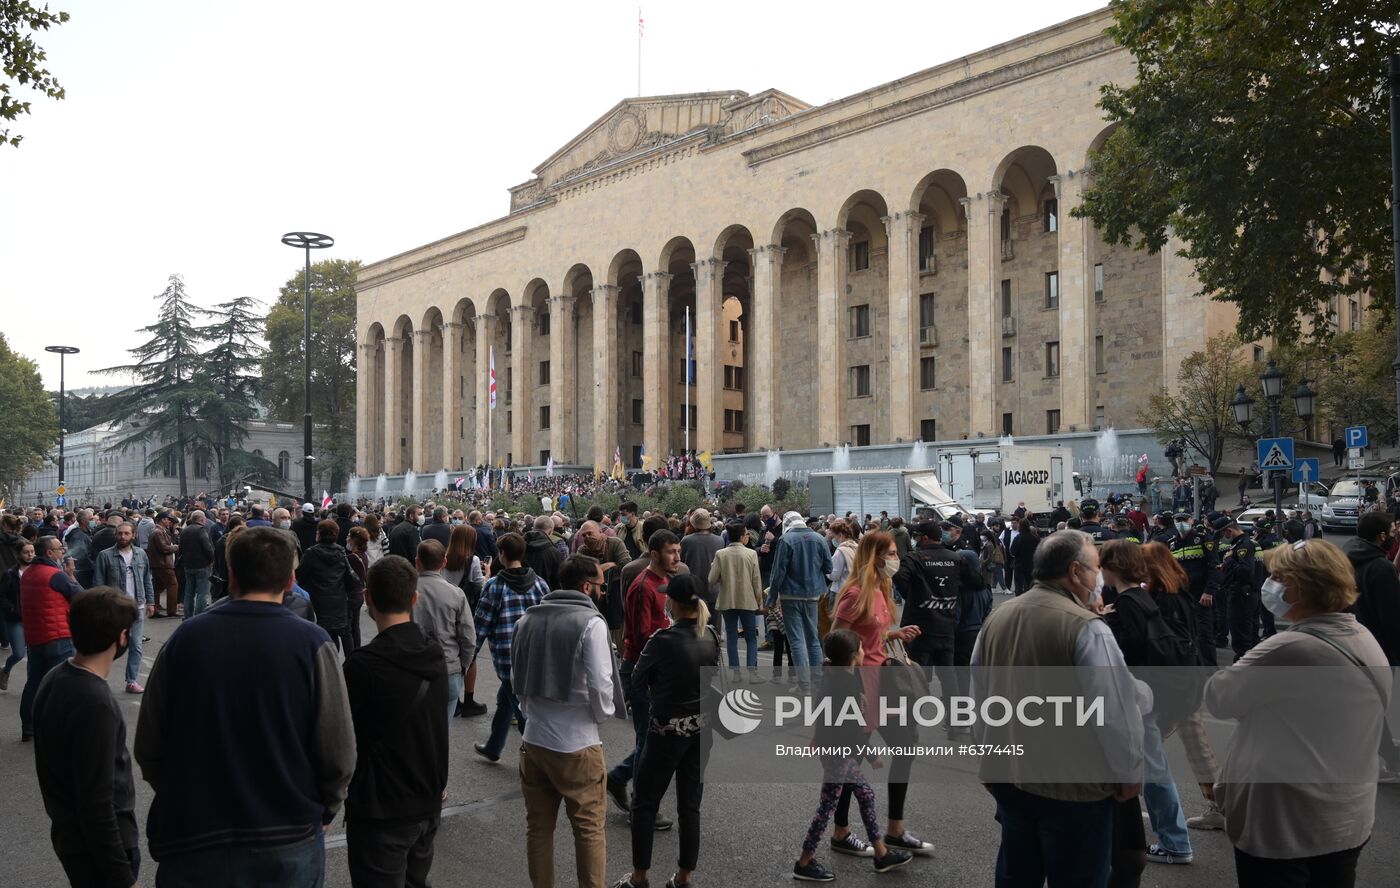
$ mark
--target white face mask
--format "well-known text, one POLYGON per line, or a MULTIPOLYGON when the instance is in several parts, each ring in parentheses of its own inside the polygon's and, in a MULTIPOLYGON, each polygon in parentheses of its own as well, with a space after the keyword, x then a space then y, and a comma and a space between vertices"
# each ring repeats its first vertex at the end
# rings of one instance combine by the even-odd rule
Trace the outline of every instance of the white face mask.
POLYGON ((416 524, 421 526, 425 524, 426 520, 425 516, 423 514, 419 514, 416 519, 416 524))
POLYGON ((1286 588, 1283 584, 1269 577, 1261 586, 1261 602, 1269 612, 1277 618, 1285 618, 1294 606, 1283 598, 1286 588))
POLYGON ((885 558, 882 568, 883 575, 892 579, 899 570, 900 565, 899 558, 885 558))
POLYGON ((276 526, 281 529, 289 529, 291 522, 289 519, 281 519, 276 522, 276 526))
POLYGON ((1098 570, 1096 574, 1095 584, 1090 597, 1090 605, 1097 605, 1102 599, 1103 592, 1105 587, 1105 580, 1102 570, 1098 570))

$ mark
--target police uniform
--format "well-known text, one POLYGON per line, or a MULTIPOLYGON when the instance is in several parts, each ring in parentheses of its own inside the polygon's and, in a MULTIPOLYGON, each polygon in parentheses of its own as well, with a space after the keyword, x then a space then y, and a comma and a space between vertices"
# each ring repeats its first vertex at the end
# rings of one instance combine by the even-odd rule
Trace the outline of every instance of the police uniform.
MULTIPOLYGON (((1256 577, 1262 586, 1262 579, 1267 577, 1267 572, 1263 567, 1263 561, 1260 555, 1282 544, 1282 542, 1274 532, 1273 524, 1269 522, 1256 523, 1256 528, 1261 534, 1256 542, 1256 577)), ((1261 630, 1260 638, 1268 638, 1277 633, 1274 614, 1266 608, 1260 607, 1258 611, 1261 630)))
MULTIPOLYGON (((1208 546, 1194 526, 1184 537, 1178 532, 1168 544, 1173 554, 1188 576, 1188 591, 1193 607, 1197 636, 1197 645, 1202 664, 1213 667, 1217 666, 1214 626, 1215 596, 1219 583, 1214 546, 1208 546), (1202 603, 1202 598, 1211 595, 1211 603, 1202 603)), ((1183 521, 1189 521, 1189 516, 1183 513, 1176 517, 1183 521)))
MULTIPOLYGON (((1229 639, 1236 661, 1258 642, 1259 589, 1255 586, 1257 545, 1247 535, 1241 534, 1222 549, 1220 558, 1221 588, 1227 611, 1229 639)), ((1217 521, 1220 530, 1236 525, 1232 519, 1222 518, 1217 521)))

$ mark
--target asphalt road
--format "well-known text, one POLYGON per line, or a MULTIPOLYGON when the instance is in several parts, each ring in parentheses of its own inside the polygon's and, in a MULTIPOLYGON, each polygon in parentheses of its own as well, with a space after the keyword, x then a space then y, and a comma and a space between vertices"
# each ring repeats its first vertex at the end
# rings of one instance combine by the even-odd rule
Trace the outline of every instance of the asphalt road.
MULTIPOLYGON (((513 739, 499 765, 484 762, 472 752, 472 743, 487 736, 488 718, 455 719, 451 728, 451 771, 449 797, 436 841, 435 885, 528 885, 524 859, 524 813, 516 776, 517 744, 513 739)), ((973 779, 975 764, 965 760, 940 766, 921 762, 915 770, 933 778, 911 785, 907 807, 909 829, 936 845, 935 855, 882 876, 872 873, 868 861, 818 853, 837 872, 839 885, 992 885, 998 835, 992 800, 973 779)), ((790 872, 816 801, 816 784, 710 784, 705 789, 698 884, 716 886, 759 886, 792 884, 790 872)), ((13 888, 47 888, 66 884, 48 839, 48 825, 34 774, 32 745, 19 742, 19 700, 26 674, 23 664, 13 671, 9 692, 0 693, 0 845, 4 848, 4 884, 13 888)), ((1217 886, 1234 884, 1231 847, 1223 832, 1192 832, 1196 861, 1190 866, 1147 865, 1143 886, 1217 886)), ((1374 837, 1361 857, 1359 886, 1392 886, 1400 869, 1400 786, 1381 786, 1374 837)), ((611 809, 608 834, 609 876, 615 880, 630 870, 630 835, 623 815, 611 809)), ((328 834, 328 886, 349 886, 342 821, 336 820, 328 834)), ((1200 811, 1203 803, 1193 783, 1178 741, 1169 739, 1167 746, 1189 815, 1200 811)), ((574 885, 572 841, 562 811, 556 841, 560 885, 574 885)), ((672 832, 657 837, 653 885, 663 885, 675 860, 677 836, 672 832)), ((604 726, 604 747, 610 764, 619 760, 631 745, 630 727, 617 720, 604 726)), ((172 620, 149 621, 144 670, 177 624, 172 620)), ((128 738, 133 737, 141 698, 123 694, 120 664, 110 681, 128 719, 128 738)), ((478 697, 494 704, 496 682, 483 655, 478 697)), ((137 777, 139 819, 143 827, 151 793, 137 777)), ((1224 755, 1228 725, 1211 723, 1218 755, 1224 755)), ((154 862, 145 861, 142 884, 154 885, 154 862)), ((209 749, 209 767, 218 767, 218 750, 209 749)), ((366 639, 375 631, 367 617, 363 622, 366 639)), ((672 795, 662 806, 674 814, 672 795)), ((876 786, 883 815, 884 789, 876 786)), ((766 653, 762 666, 765 676, 770 668, 766 653)))

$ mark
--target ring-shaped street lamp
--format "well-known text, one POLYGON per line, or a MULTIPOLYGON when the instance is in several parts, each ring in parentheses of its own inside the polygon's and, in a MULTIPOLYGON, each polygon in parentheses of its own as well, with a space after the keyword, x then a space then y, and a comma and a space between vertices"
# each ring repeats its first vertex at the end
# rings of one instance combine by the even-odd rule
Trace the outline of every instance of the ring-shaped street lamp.
POLYGON ((66 356, 81 352, 79 348, 70 346, 54 345, 45 347, 46 352, 60 354, 59 448, 58 473, 59 488, 64 488, 66 483, 65 470, 66 405, 66 384, 65 380, 66 366, 66 356))
POLYGON ((325 249, 335 245, 332 236, 319 233, 302 231, 284 234, 281 240, 282 244, 305 250, 304 298, 304 415, 303 502, 313 502, 312 471, 314 457, 312 453, 311 357, 311 296, 310 289, 311 267, 310 252, 315 249, 325 249))

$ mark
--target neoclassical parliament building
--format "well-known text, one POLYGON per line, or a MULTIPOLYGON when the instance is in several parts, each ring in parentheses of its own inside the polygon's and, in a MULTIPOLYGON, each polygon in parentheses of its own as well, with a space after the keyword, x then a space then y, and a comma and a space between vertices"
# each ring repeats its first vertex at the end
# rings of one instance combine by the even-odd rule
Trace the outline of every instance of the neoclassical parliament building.
POLYGON ((725 91, 625 99, 541 163, 530 180, 511 188, 508 215, 364 267, 358 281, 358 475, 449 470, 480 464, 612 466, 616 452, 628 466, 684 448, 716 453, 1078 432, 1135 425, 1152 391, 1175 384, 1179 363, 1214 333, 1234 328, 1233 309, 1198 297, 1190 263, 1176 255, 1177 243, 1155 254, 1105 244, 1092 223, 1071 216, 1092 178, 1092 154, 1112 130, 1096 106, 1100 85, 1134 79, 1135 61, 1105 33, 1112 14, 1102 10, 817 107, 779 91, 725 91), (488 454, 488 363, 493 350, 499 391, 488 454), (686 315, 694 332, 687 360, 686 315))

